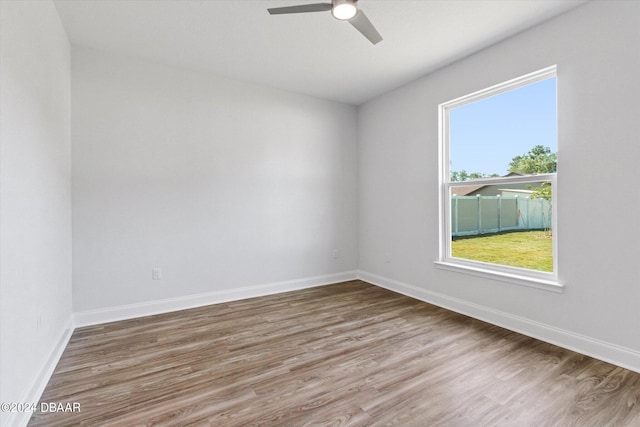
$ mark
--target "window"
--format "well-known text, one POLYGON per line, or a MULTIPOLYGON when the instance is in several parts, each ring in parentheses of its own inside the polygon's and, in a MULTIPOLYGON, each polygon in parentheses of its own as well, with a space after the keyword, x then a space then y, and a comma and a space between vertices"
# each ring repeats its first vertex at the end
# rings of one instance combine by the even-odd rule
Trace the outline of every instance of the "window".
POLYGON ((440 203, 441 209, 440 258, 438 263, 440 267, 556 291, 562 288, 557 282, 557 211, 556 207, 557 145, 556 70, 553 66, 440 105, 440 203))

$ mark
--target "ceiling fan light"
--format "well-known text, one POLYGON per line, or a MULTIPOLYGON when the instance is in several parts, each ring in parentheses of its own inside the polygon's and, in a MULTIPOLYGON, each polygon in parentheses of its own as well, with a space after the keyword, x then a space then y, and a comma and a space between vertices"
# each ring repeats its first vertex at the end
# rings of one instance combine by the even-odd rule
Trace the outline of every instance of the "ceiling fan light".
POLYGON ((332 10, 332 14, 336 19, 343 20, 348 20, 352 18, 356 15, 357 11, 356 6, 354 2, 348 0, 344 1, 340 1, 334 0, 332 10))

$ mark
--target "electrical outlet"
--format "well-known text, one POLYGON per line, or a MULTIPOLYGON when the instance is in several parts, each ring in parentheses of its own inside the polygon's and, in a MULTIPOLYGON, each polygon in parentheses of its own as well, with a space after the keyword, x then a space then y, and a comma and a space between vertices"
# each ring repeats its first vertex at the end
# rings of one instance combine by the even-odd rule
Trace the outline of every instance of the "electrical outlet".
POLYGON ((336 259, 339 257, 339 250, 337 249, 333 249, 332 256, 335 260, 336 259))
POLYGON ((152 269, 152 280, 160 280, 162 277, 162 269, 158 267, 152 269))
POLYGON ((386 252, 384 256, 385 260, 385 263, 391 263, 391 254, 390 252, 386 252))

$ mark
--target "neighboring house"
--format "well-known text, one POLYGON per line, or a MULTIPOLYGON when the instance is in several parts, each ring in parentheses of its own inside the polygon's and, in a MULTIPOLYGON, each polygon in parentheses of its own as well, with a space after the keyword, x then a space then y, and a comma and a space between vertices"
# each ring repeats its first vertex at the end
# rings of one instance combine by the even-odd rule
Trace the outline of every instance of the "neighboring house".
POLYGON ((501 197, 524 197, 529 198, 534 192, 533 190, 525 189, 526 190, 518 189, 500 189, 501 194, 501 197))
MULTIPOLYGON (((495 196, 499 195, 506 196, 505 191, 508 192, 511 190, 519 190, 517 195, 526 195, 527 197, 531 194, 533 189, 541 185, 542 181, 538 182, 520 183, 502 184, 480 185, 459 186, 455 188, 455 195, 460 196, 474 196, 478 195, 485 196, 495 196)), ((525 174, 512 172, 501 178, 508 178, 516 176, 525 176, 525 174)), ((517 194, 507 194, 513 196, 517 194)))

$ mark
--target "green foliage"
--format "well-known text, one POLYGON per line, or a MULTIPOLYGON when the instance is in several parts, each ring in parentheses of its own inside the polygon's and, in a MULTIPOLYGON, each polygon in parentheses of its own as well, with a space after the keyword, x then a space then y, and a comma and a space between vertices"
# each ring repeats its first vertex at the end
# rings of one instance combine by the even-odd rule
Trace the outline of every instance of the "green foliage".
POLYGON ((460 181, 464 181, 483 178, 492 177, 497 177, 500 175, 493 173, 495 174, 488 174, 477 172, 468 173, 464 169, 459 171, 451 171, 450 178, 452 182, 460 181))
POLYGON ((513 172, 525 174, 555 173, 557 170, 557 154, 551 152, 550 148, 541 145, 537 145, 526 154, 520 155, 513 158, 509 165, 509 172, 513 172))
POLYGON ((531 199, 538 198, 544 199, 551 203, 552 199, 552 188, 550 182, 542 182, 539 187, 534 188, 533 192, 530 196, 531 199))
MULTIPOLYGON (((534 188, 532 193, 529 197, 530 199, 534 199, 538 198, 543 199, 549 202, 549 209, 548 218, 545 219, 545 223, 549 225, 545 227, 545 233, 551 236, 551 220, 552 198, 552 187, 550 182, 542 182, 540 186, 534 188)), ((527 184, 527 188, 531 188, 531 186, 527 184)))
MULTIPOLYGON (((557 170, 557 154, 551 152, 551 148, 540 145, 536 145, 528 153, 514 157, 509 165, 508 171, 523 174, 532 174, 555 173, 557 170)), ((453 182, 459 182, 483 178, 500 177, 495 173, 489 174, 478 172, 474 172, 470 173, 464 170, 450 172, 450 180, 453 182)))

